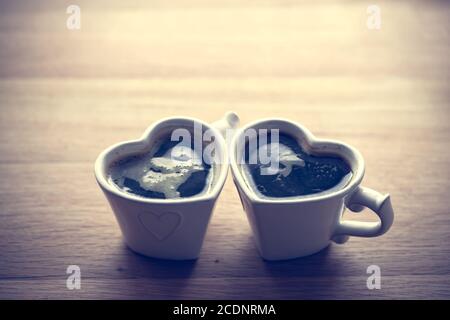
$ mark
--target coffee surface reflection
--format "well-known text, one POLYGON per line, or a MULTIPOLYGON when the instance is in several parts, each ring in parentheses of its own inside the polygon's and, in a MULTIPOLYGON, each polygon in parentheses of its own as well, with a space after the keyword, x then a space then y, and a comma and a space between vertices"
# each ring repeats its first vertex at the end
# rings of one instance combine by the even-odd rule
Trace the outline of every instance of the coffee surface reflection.
POLYGON ((148 198, 169 199, 194 196, 202 193, 206 191, 211 180, 212 170, 211 166, 204 162, 200 153, 191 148, 169 140, 155 147, 146 154, 135 155, 119 160, 111 166, 110 175, 110 181, 125 192, 148 198))
POLYGON ((278 142, 271 142, 269 135, 266 143, 261 143, 258 138, 257 148, 252 151, 249 147, 249 143, 246 144, 245 157, 245 163, 241 165, 247 185, 262 197, 275 198, 308 196, 331 192, 345 187, 351 179, 352 175, 350 167, 343 159, 335 157, 322 155, 314 155, 306 153, 292 136, 280 133, 278 142), (274 162, 267 163, 262 160, 261 154, 266 155, 270 158, 278 160, 274 162), (251 159, 257 159, 256 163, 251 159))

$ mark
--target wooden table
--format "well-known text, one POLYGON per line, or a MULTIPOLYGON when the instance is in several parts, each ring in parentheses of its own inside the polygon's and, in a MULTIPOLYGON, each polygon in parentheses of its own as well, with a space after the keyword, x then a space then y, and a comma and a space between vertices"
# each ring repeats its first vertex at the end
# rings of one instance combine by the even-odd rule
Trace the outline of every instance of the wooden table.
MULTIPOLYGON (((358 2, 317 4, 286 1, 243 2, 235 0, 212 5, 205 1, 194 1, 188 6, 180 0, 169 6, 161 2, 130 1, 125 5, 119 0, 105 2, 79 1, 82 20, 81 31, 66 30, 66 8, 56 1, 41 1, 31 4, 1 2, 0 10, 0 298, 50 298, 187 299, 204 298, 299 299, 308 298, 357 299, 450 298, 450 282, 449 79, 449 6, 443 2, 379 2, 382 14, 382 30, 369 30, 366 26, 366 4, 358 2), (353 238, 345 245, 332 245, 322 252, 306 258, 280 262, 265 262, 258 256, 246 218, 230 176, 224 188, 211 221, 200 257, 197 261, 181 262, 160 261, 135 254, 125 247, 113 215, 94 179, 93 164, 99 152, 113 143, 139 137, 148 125, 164 116, 185 115, 213 122, 228 110, 237 111, 243 123, 266 117, 285 117, 303 124, 319 137, 340 139, 360 149, 366 161, 364 185, 392 195, 396 218, 393 228, 383 237, 371 239, 353 238), (66 269, 69 264, 81 267, 81 290, 67 290, 66 269), (381 290, 367 290, 367 267, 373 263, 381 268, 381 290)), ((361 214, 346 213, 347 218, 373 220, 373 215, 366 211, 361 214)))

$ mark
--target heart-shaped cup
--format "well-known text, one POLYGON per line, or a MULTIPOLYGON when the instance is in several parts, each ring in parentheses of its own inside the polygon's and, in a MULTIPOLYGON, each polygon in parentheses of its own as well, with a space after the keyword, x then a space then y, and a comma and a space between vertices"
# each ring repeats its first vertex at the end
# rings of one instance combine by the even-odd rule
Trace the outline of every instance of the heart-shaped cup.
POLYGON ((360 186, 364 173, 364 161, 360 153, 352 147, 339 141, 317 139, 305 128, 298 124, 285 119, 268 119, 252 123, 238 130, 235 134, 230 146, 230 160, 234 182, 240 195, 241 201, 254 235, 256 245, 262 257, 268 260, 279 260, 295 258, 309 255, 317 252, 328 246, 330 242, 343 243, 347 241, 349 236, 370 237, 380 236, 389 230, 392 224, 394 215, 389 195, 383 195, 373 190, 360 186), (277 129, 279 133, 293 137, 307 154, 318 156, 331 156, 340 158, 348 164, 352 173, 351 180, 341 187, 336 189, 303 197, 290 197, 270 198, 262 197, 248 182, 243 171, 242 156, 246 143, 260 132, 268 132, 277 129), (345 207, 356 212, 368 207, 380 217, 378 222, 363 222, 343 220, 342 217, 345 207))
POLYGON ((238 125, 239 120, 236 114, 228 113, 224 118, 210 125, 198 119, 183 117, 169 118, 158 121, 152 125, 146 130, 141 139, 119 143, 108 148, 99 155, 95 163, 95 176, 98 183, 105 195, 115 215, 127 245, 133 250, 149 257, 180 260, 197 258, 199 254, 210 218, 217 199, 226 179, 228 171, 228 160, 227 145, 223 135, 226 130, 234 128, 238 125), (117 162, 127 158, 148 153, 157 142, 166 139, 176 129, 186 129, 190 132, 200 129, 202 141, 209 150, 212 172, 212 176, 205 191, 194 196, 165 199, 149 198, 126 192, 113 183, 110 178, 111 168, 117 162))

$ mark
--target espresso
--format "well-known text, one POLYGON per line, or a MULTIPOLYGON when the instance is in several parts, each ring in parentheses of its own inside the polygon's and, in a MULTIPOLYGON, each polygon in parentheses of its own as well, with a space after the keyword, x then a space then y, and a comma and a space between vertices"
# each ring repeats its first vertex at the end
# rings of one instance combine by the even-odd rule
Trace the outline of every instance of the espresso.
POLYGON ((278 142, 271 142, 270 136, 266 139, 267 143, 261 143, 259 135, 256 150, 250 150, 248 141, 246 145, 244 162, 241 166, 247 185, 262 197, 274 198, 295 197, 301 197, 331 192, 342 188, 346 186, 352 177, 352 173, 348 164, 342 159, 335 157, 309 154, 303 150, 294 138, 288 135, 280 133, 278 142), (277 163, 263 163, 259 155, 262 153, 272 157, 274 159, 272 152, 278 152, 277 163), (256 164, 254 159, 257 159, 256 164))
POLYGON ((207 191, 209 185, 211 180, 212 170, 211 165, 206 164, 202 158, 201 152, 197 152, 192 148, 180 145, 177 141, 164 140, 163 142, 156 144, 149 153, 130 156, 117 161, 110 167, 110 182, 117 186, 121 190, 128 193, 148 198, 169 199, 195 196, 207 191))

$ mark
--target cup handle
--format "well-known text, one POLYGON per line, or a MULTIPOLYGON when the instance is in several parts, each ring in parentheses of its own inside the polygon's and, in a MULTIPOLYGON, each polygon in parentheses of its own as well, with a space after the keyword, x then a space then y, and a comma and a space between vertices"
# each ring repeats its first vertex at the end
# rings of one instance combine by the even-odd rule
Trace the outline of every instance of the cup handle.
POLYGON ((233 112, 227 112, 221 119, 212 123, 211 125, 217 129, 221 133, 224 138, 227 138, 227 130, 232 129, 234 129, 238 127, 240 120, 237 114, 233 112))
POLYGON ((363 187, 358 187, 358 189, 350 196, 346 200, 346 205, 351 211, 356 212, 362 211, 366 207, 370 209, 378 215, 380 221, 376 222, 368 222, 345 220, 339 220, 333 237, 333 241, 339 243, 343 243, 348 240, 348 236, 369 237, 374 237, 379 236, 387 232, 393 224, 394 214, 389 194, 384 195, 372 189, 363 187))

